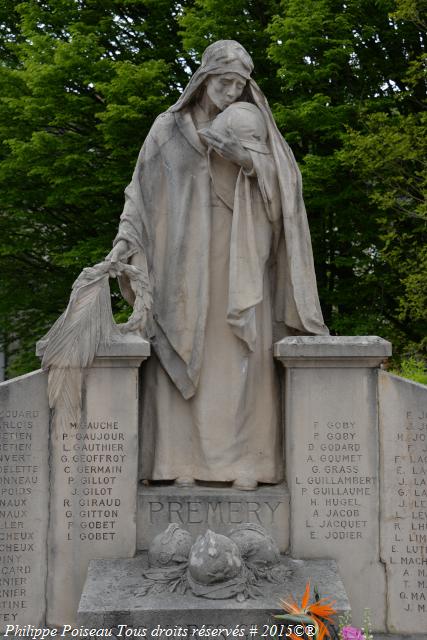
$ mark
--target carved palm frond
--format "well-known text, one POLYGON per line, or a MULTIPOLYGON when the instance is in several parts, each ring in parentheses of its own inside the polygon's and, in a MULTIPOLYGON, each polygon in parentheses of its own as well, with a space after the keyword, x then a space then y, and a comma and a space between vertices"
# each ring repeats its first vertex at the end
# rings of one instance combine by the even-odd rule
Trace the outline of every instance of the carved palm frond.
POLYGON ((109 344, 117 336, 128 331, 142 329, 152 302, 150 286, 148 274, 134 266, 105 261, 92 267, 84 269, 74 283, 67 308, 45 336, 37 344, 37 355, 42 356, 42 368, 49 371, 48 386, 49 406, 54 409, 55 421, 60 420, 65 425, 71 422, 80 422, 82 398, 82 383, 85 370, 90 367, 100 346, 109 344), (124 273, 128 276, 135 295, 134 311, 126 324, 118 325, 113 320, 108 279, 124 273))

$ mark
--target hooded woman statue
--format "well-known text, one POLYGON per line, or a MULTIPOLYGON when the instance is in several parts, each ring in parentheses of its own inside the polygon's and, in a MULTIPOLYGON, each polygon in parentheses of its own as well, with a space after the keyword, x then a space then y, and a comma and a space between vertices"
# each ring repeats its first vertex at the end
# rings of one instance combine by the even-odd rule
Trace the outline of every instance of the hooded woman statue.
MULTIPOLYGON (((207 47, 201 63, 177 103, 157 118, 140 152, 132 180, 126 190, 126 202, 112 252, 107 257, 113 262, 122 260, 147 269, 153 289, 153 313, 145 329, 154 351, 144 371, 141 447, 141 478, 172 481, 186 487, 197 481, 232 482, 235 488, 251 490, 259 483, 277 483, 283 478, 283 465, 279 393, 273 359, 273 340, 291 334, 327 334, 319 305, 308 224, 302 196, 301 176, 292 153, 277 128, 265 97, 251 76, 254 64, 245 49, 234 40, 221 40, 207 47)), ((122 293, 132 305, 134 296, 125 276, 120 281, 122 293)))

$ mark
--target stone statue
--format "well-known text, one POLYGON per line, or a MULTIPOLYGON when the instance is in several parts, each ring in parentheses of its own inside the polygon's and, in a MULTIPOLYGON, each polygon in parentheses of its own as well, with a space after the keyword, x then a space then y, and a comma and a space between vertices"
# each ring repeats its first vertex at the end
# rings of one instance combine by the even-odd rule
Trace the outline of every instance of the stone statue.
MULTIPOLYGON (((319 305, 308 224, 302 196, 301 176, 291 150, 279 133, 265 97, 251 76, 254 64, 245 49, 234 40, 221 40, 207 47, 201 64, 176 103, 157 118, 143 145, 129 186, 117 236, 108 261, 129 263, 148 272, 153 291, 153 308, 144 330, 155 351, 146 365, 143 386, 143 431, 141 439, 141 477, 146 479, 175 481, 179 486, 191 486, 195 480, 231 482, 238 489, 254 490, 258 483, 277 483, 282 479, 283 467, 277 382, 273 360, 273 328, 275 339, 288 334, 327 334, 319 305)), ((123 296, 133 305, 135 295, 124 270, 119 278, 123 296)))

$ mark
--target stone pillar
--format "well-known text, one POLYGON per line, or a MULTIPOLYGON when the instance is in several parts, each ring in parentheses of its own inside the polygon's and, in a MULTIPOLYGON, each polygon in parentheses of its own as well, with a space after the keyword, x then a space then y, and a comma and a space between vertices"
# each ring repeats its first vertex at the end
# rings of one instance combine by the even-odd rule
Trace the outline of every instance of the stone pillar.
POLYGON ((47 395, 47 374, 42 371, 37 371, 0 384, 0 600, 0 631, 5 632, 7 624, 44 626, 46 601, 45 594, 47 555, 47 537, 49 482, 48 448, 49 434, 49 409, 47 395))
POLYGON ((275 344, 275 355, 286 369, 285 401, 287 479, 291 497, 290 547, 293 558, 336 558, 350 600, 355 624, 361 624, 364 608, 370 608, 374 629, 385 630, 386 595, 385 572, 380 560, 379 537, 379 454, 377 390, 377 368, 391 353, 391 344, 379 337, 328 337, 307 336, 286 338, 275 344))
POLYGON ((381 504, 381 544, 382 558, 386 566, 389 604, 387 621, 389 631, 397 633, 416 634, 425 632, 427 628, 427 386, 380 371, 379 380, 379 389, 382 497, 381 504))
POLYGON ((136 549, 136 510, 137 488, 138 424, 138 370, 141 363, 149 354, 149 342, 137 337, 128 335, 98 353, 93 366, 88 370, 83 390, 83 404, 81 421, 61 427, 54 423, 51 436, 51 489, 47 597, 47 624, 54 626, 75 624, 78 605, 89 561, 93 559, 123 558, 133 556, 136 549))

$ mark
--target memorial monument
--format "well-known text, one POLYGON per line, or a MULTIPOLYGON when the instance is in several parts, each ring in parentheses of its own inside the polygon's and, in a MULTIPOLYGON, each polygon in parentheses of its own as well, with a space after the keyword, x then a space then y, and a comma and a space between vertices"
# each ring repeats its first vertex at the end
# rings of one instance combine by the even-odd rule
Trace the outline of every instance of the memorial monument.
MULTIPOLYGON (((125 614, 100 579, 119 584, 137 613, 127 611, 129 621, 153 620, 155 602, 144 593, 166 579, 153 559, 154 542, 178 535, 185 551, 178 576, 174 561, 166 577, 191 592, 169 595, 162 610, 166 618, 179 608, 186 624, 200 596, 207 619, 215 621, 218 609, 248 618, 248 604, 230 605, 230 594, 246 599, 259 576, 236 547, 241 534, 258 537, 274 557, 269 567, 277 579, 278 552, 287 553, 286 566, 291 568, 274 594, 287 594, 292 572, 301 586, 309 571, 345 605, 344 582, 356 624, 370 606, 375 629, 417 634, 427 628, 424 520, 427 516, 425 494, 427 467, 423 450, 426 429, 426 388, 378 371, 391 352, 391 344, 377 337, 330 337, 321 316, 300 173, 292 153, 279 132, 266 99, 252 77, 253 64, 248 52, 236 41, 226 40, 211 44, 178 101, 156 120, 140 152, 112 250, 102 263, 85 269, 75 282, 67 309, 38 345, 43 370, 0 384, 1 459, 0 557, 3 595, 0 612, 3 630, 7 624, 60 625, 112 619, 125 614), (198 569, 200 550, 218 543, 231 556, 234 574, 225 573, 227 588, 198 569), (117 276, 124 296, 134 309, 126 325, 117 326, 112 318, 108 279, 117 276), (223 605, 207 603, 206 592, 222 594, 223 605), (149 567, 144 556, 132 557, 149 549, 149 567), (80 619, 76 613, 83 590, 80 619), (192 570, 182 578, 188 560, 192 570), (89 561, 93 560, 84 588, 89 561), (134 588, 140 575, 140 592, 134 588)), ((259 607, 260 621, 273 606, 267 599, 259 607)))

